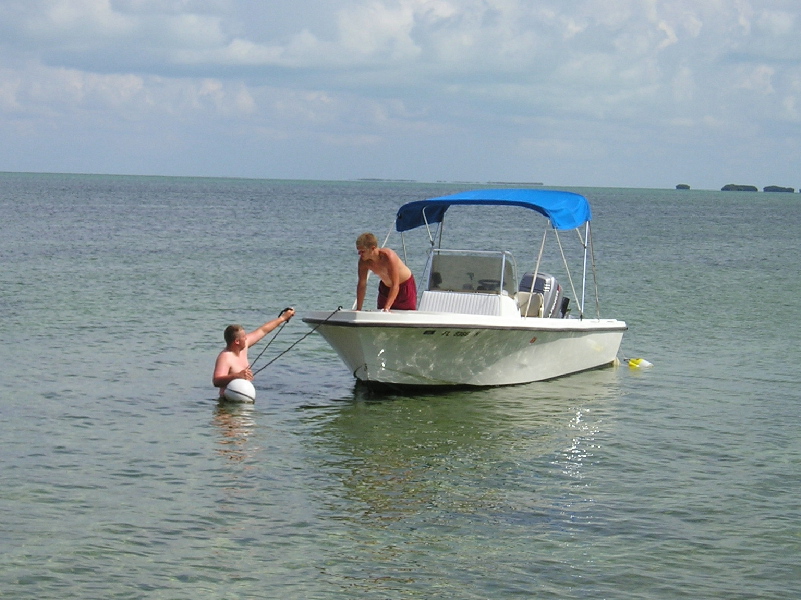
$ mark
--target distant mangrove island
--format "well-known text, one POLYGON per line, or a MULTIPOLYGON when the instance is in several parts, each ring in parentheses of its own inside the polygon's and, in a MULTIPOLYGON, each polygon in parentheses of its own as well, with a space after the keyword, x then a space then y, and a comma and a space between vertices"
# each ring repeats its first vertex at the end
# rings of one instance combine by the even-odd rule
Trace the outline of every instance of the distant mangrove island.
MULTIPOLYGON (((752 185, 732 184, 722 186, 721 191, 734 191, 757 192, 759 191, 757 187, 752 185)), ((763 188, 763 192, 772 192, 795 193, 795 188, 772 185, 763 188)), ((675 185, 677 190, 687 190, 691 189, 689 185, 683 183, 675 185)))

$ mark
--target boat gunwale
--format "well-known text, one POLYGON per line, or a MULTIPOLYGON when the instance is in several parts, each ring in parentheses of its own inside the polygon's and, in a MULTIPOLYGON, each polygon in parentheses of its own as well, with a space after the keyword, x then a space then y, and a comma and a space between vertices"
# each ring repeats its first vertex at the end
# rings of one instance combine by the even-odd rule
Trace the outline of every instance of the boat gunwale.
MULTIPOLYGON (((538 322, 522 323, 495 324, 481 323, 460 323, 436 321, 410 322, 394 322, 371 320, 364 319, 359 321, 351 320, 346 321, 329 318, 319 318, 309 316, 301 318, 304 323, 320 327, 325 326, 355 328, 426 329, 481 330, 510 331, 574 332, 585 333, 627 331, 628 327, 625 323, 616 319, 555 319, 536 317, 521 317, 520 320, 527 319, 538 322), (577 326, 564 325, 563 321, 575 321, 577 326), (553 326, 547 327, 543 325, 553 322, 553 326)), ((450 315, 459 313, 422 313, 436 315, 450 315)), ((494 319, 509 319, 504 317, 488 317, 494 319)), ((463 315, 474 317, 476 315, 463 315)))

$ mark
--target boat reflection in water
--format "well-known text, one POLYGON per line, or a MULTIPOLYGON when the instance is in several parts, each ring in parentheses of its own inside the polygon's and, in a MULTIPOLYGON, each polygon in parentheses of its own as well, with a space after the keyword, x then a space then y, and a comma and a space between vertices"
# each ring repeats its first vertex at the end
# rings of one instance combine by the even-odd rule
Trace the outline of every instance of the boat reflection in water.
POLYGON ((343 519, 384 528, 401 521, 410 527, 429 525, 455 526, 464 519, 517 520, 558 528, 591 508, 592 490, 586 484, 595 476, 592 464, 615 422, 612 416, 620 393, 619 370, 605 368, 550 382, 476 390, 460 389, 427 394, 403 395, 370 392, 371 388, 357 384, 353 397, 337 407, 316 407, 308 414, 317 431, 305 440, 319 476, 320 494, 325 497, 329 508, 343 519))

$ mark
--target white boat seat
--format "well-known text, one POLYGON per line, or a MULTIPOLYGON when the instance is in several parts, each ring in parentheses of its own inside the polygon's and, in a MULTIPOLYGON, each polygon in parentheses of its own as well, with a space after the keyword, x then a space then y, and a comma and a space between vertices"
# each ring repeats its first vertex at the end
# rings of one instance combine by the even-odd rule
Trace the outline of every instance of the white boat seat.
POLYGON ((441 312, 493 316, 509 316, 518 314, 518 310, 513 299, 504 294, 448 292, 425 290, 417 307, 418 312, 441 312))
POLYGON ((543 295, 538 292, 530 293, 532 292, 518 291, 517 294, 517 304, 523 317, 543 317, 543 295))

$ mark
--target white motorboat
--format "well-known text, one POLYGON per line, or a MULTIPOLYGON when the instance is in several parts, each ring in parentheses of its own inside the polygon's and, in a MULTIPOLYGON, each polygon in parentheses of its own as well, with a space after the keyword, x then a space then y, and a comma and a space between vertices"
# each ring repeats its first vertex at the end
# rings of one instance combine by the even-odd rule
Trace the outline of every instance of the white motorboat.
POLYGON ((593 283, 595 274, 590 225, 591 213, 587 199, 576 193, 540 189, 485 189, 411 202, 399 208, 394 227, 400 233, 425 226, 431 246, 421 284, 417 311, 313 311, 302 320, 318 331, 333 348, 358 380, 371 384, 397 386, 498 386, 545 380, 614 364, 627 324, 621 320, 600 318, 595 284, 595 317, 585 315, 585 297, 589 260, 593 283), (518 278, 515 259, 509 251, 459 250, 441 248, 443 218, 449 207, 457 205, 519 206, 536 211, 548 219, 533 270, 518 278), (573 308, 560 282, 539 269, 548 236, 556 238, 574 298, 573 308), (576 230, 582 256, 580 290, 576 291, 559 232, 576 230))

